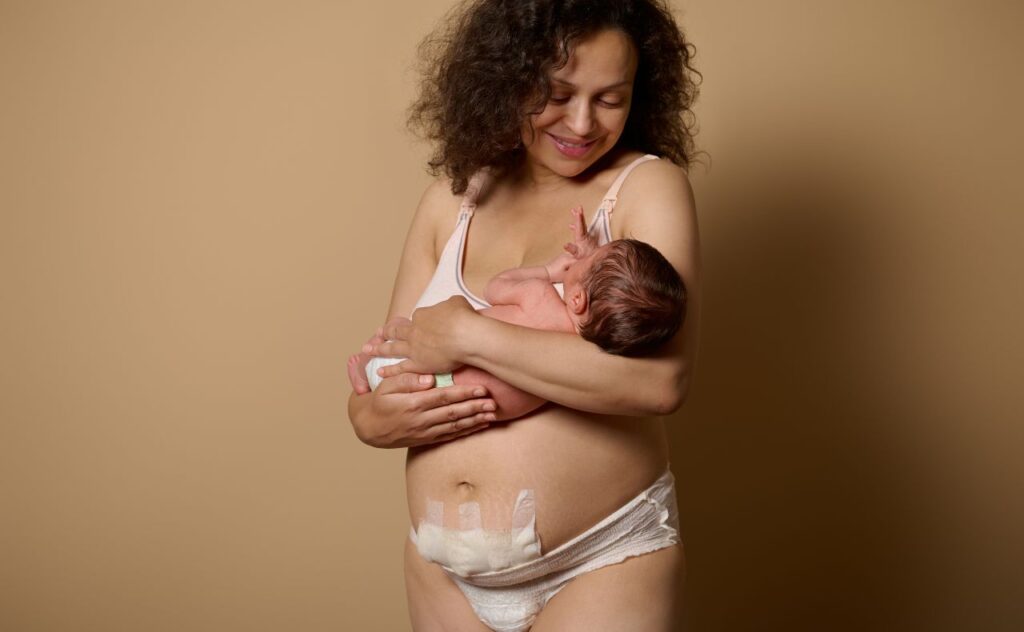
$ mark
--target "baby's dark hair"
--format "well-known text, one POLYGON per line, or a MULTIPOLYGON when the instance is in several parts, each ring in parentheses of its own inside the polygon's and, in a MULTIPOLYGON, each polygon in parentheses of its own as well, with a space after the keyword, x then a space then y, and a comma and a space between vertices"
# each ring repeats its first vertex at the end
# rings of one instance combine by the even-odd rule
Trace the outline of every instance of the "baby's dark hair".
POLYGON ((686 288, 679 274, 658 250, 647 243, 632 239, 621 239, 610 242, 610 248, 604 257, 594 262, 581 284, 589 300, 589 317, 581 326, 580 333, 583 338, 596 344, 609 353, 625 356, 640 356, 652 353, 675 335, 684 320, 686 308, 686 288))

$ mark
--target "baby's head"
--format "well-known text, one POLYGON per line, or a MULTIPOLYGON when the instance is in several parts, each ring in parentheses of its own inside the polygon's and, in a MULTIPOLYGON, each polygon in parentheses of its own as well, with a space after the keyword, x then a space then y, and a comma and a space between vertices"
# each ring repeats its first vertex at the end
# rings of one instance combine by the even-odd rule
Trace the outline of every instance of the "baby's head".
POLYGON ((564 286, 566 306, 581 336, 610 353, 626 356, 640 356, 652 353, 675 335, 684 319, 686 306, 686 289, 678 273, 657 249, 643 242, 631 239, 619 239, 602 246, 589 256, 579 261, 578 268, 567 273, 564 286))

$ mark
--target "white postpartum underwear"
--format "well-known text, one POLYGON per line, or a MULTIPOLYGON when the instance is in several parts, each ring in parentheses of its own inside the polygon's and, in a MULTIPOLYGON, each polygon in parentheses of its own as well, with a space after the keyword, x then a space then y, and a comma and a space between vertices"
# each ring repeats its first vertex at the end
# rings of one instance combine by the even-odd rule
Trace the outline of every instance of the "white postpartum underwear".
POLYGON ((620 508, 584 532, 551 551, 542 554, 540 541, 535 529, 536 516, 533 490, 522 490, 515 504, 511 530, 488 531, 482 530, 478 503, 464 503, 459 506, 460 529, 443 527, 443 503, 428 500, 426 517, 416 529, 410 529, 410 537, 424 559, 438 563, 461 590, 482 622, 497 632, 526 632, 547 602, 574 578, 587 572, 680 543, 678 517, 673 474, 668 469, 654 483, 620 508))

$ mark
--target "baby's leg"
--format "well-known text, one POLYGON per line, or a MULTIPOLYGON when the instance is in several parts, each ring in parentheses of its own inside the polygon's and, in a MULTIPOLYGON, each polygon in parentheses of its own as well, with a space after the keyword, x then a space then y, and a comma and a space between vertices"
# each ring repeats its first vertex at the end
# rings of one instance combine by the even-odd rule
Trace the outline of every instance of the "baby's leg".
POLYGON ((455 384, 461 385, 484 386, 496 405, 496 421, 506 421, 520 417, 540 407, 546 400, 521 390, 501 380, 487 372, 472 366, 465 366, 452 373, 455 384))
POLYGON ((360 353, 350 356, 347 362, 347 371, 351 386, 354 392, 358 394, 365 394, 371 391, 370 385, 367 379, 366 372, 366 367, 370 357, 364 353, 360 353))

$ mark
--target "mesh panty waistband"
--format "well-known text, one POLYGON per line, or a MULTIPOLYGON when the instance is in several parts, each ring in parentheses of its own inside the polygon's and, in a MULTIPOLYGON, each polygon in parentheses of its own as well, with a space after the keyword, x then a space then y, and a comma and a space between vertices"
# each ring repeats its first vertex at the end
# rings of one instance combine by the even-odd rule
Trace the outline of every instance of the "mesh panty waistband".
POLYGON ((652 550, 650 546, 659 546, 678 542, 678 518, 672 473, 667 470, 658 480, 619 509, 576 537, 536 559, 507 569, 468 576, 455 576, 462 582, 482 587, 507 586, 526 582, 585 563, 603 551, 625 547, 625 558, 633 554, 629 550, 652 550))

